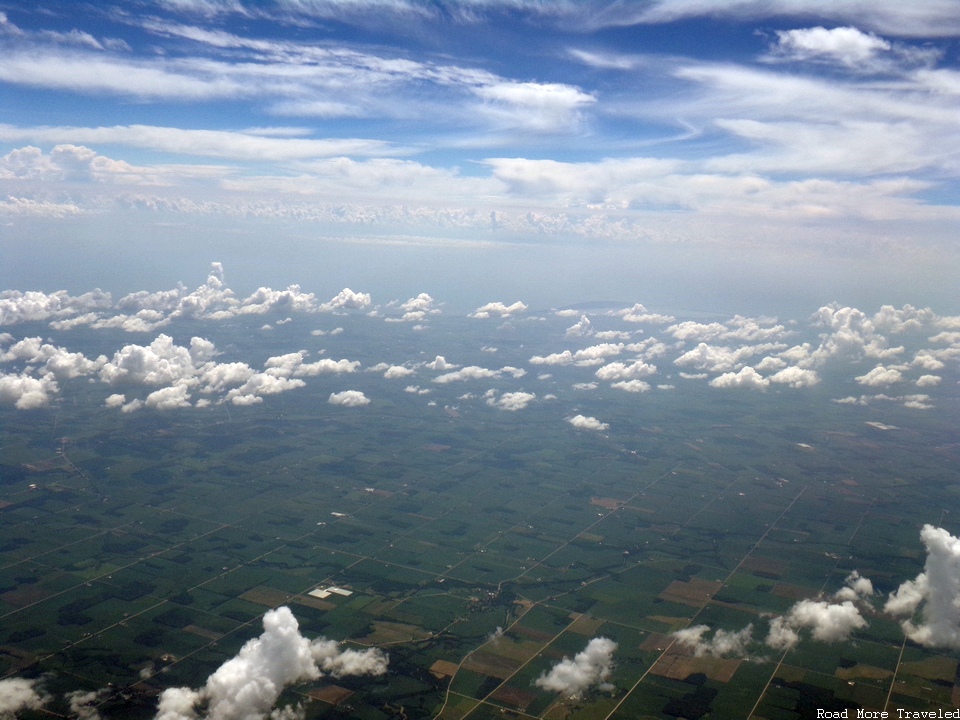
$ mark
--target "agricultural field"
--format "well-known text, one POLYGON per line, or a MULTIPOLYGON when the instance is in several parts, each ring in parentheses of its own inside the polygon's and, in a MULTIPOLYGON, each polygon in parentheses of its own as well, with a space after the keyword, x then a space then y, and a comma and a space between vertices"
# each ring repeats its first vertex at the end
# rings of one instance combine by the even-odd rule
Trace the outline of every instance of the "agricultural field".
MULTIPOLYGON (((167 688, 196 688, 263 631, 264 616, 287 607, 303 637, 334 640, 339 650, 376 650, 389 658, 385 672, 318 676, 289 684, 276 701, 308 718, 567 719, 749 717, 783 720, 811 717, 816 708, 947 710, 960 704, 957 650, 910 639, 883 606, 888 595, 925 569, 924 524, 958 533, 957 365, 948 369, 934 409, 831 402, 852 393, 850 374, 826 369, 816 387, 729 391, 674 375, 646 393, 572 386, 595 369, 564 365, 540 376, 529 359, 563 344, 564 318, 510 324, 441 317, 424 334, 354 314, 336 319, 348 329, 334 339, 310 335, 311 321, 298 318, 265 336, 238 320, 214 328, 223 363, 243 356, 259 362, 303 347, 371 367, 384 359, 418 368, 423 394, 371 372, 316 377, 295 392, 267 395, 262 402, 120 412, 103 401, 104 389, 85 378, 65 380, 55 403, 32 410, 0 410, 0 676, 30 679, 49 699, 42 709, 21 711, 22 718, 76 717, 66 698, 78 691, 94 693, 85 708, 107 718, 152 718, 167 688), (529 374, 502 372, 474 382, 431 382, 421 365, 441 353, 465 367, 489 364, 495 344, 497 367, 526 368, 529 374), (839 629, 788 618, 803 601, 844 609, 845 587, 858 619, 839 629), (348 386, 370 400, 362 406, 332 405, 327 397, 348 386), (522 389, 537 399, 512 412, 494 402, 522 389), (601 417, 603 429, 576 427, 571 416, 601 417), (796 635, 779 644, 769 638, 776 627, 796 635), (871 581, 870 592, 853 592, 857 576, 871 581), (558 666, 579 679, 563 685, 558 666)), ((75 331, 68 341, 89 356, 128 340, 121 332, 75 331)), ((185 324, 170 335, 181 345, 212 328, 185 324)), ((49 332, 26 325, 17 335, 49 332)))

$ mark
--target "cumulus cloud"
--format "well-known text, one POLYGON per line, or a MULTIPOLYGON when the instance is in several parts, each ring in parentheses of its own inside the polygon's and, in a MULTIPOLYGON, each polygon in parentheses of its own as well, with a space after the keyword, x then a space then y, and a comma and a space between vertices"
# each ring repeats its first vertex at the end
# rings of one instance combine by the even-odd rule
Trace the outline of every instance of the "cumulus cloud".
POLYGON ((444 356, 437 355, 434 360, 424 365, 427 369, 438 371, 445 371, 454 370, 460 366, 447 361, 444 356))
POLYGON ((960 650, 960 605, 957 600, 960 596, 960 540, 944 529, 927 524, 921 529, 920 537, 927 551, 927 557, 924 569, 915 579, 904 582, 888 599, 884 608, 886 612, 906 618, 901 623, 904 633, 913 641, 929 647, 945 647, 960 650), (913 617, 919 608, 920 614, 919 622, 915 622, 913 617))
POLYGON ((125 346, 108 362, 100 369, 100 378, 105 382, 112 384, 125 382, 150 385, 159 385, 170 384, 193 374, 193 359, 188 348, 175 345, 172 337, 161 333, 148 347, 131 344, 125 346))
POLYGON ((515 412, 526 408, 530 403, 536 399, 536 394, 520 391, 505 393, 498 398, 491 395, 487 399, 487 404, 502 410, 515 412))
POLYGON ((382 675, 387 671, 388 658, 380 651, 372 648, 364 651, 342 650, 336 641, 323 639, 309 640, 300 634, 298 624, 290 609, 284 606, 267 612, 263 618, 264 631, 259 637, 249 640, 236 655, 218 668, 199 690, 184 687, 167 689, 161 693, 156 720, 197 720, 199 707, 204 709, 204 717, 210 720, 259 720, 267 718, 284 688, 295 683, 317 679, 325 673, 338 677, 349 675, 382 675))
POLYGON ((745 366, 736 373, 731 372, 725 373, 711 380, 709 384, 711 387, 722 388, 747 388, 761 390, 766 389, 769 385, 770 381, 762 376, 753 368, 749 366, 745 366))
POLYGON ((358 407, 367 405, 372 401, 366 397, 362 391, 350 390, 335 393, 331 393, 328 399, 329 404, 341 405, 348 407, 358 407))
POLYGON ((71 714, 79 720, 101 720, 101 716, 94 705, 104 700, 110 693, 109 688, 99 690, 86 692, 82 691, 76 691, 70 692, 65 695, 65 699, 68 701, 71 714))
POLYGON ((26 710, 40 710, 48 698, 38 693, 35 681, 21 678, 7 678, 0 681, 0 718, 6 720, 14 718, 19 711, 26 710))
POLYGON ((593 430, 598 431, 603 431, 609 429, 609 424, 601 422, 595 417, 579 414, 567 419, 570 424, 579 429, 593 430))
POLYGON ((568 350, 543 356, 534 356, 529 359, 532 364, 558 365, 567 365, 574 364, 580 366, 586 366, 602 364, 604 358, 620 354, 624 348, 624 343, 601 343, 572 352, 568 350))
POLYGON ((705 324, 693 321, 685 321, 668 327, 665 331, 677 339, 685 342, 689 341, 734 340, 752 343, 774 340, 784 337, 786 333, 784 326, 776 323, 770 318, 751 318, 737 315, 725 323, 714 322, 705 324))
POLYGON ((145 399, 144 403, 147 407, 151 407, 160 410, 170 410, 178 408, 191 407, 190 399, 189 386, 182 384, 172 386, 163 388, 150 393, 145 399))
POLYGON ((707 655, 718 657, 728 656, 743 657, 747 655, 747 649, 752 641, 753 626, 751 624, 738 631, 727 631, 719 628, 709 640, 704 637, 709 631, 709 625, 699 625, 677 631, 673 635, 679 644, 692 649, 695 657, 701 657, 707 655))
POLYGON ((903 381, 903 376, 899 369, 885 367, 882 365, 878 365, 865 374, 855 378, 858 383, 864 385, 872 387, 881 387, 897 383, 903 381))
POLYGON ((433 382, 443 384, 454 382, 479 379, 496 378, 500 376, 500 371, 492 370, 478 366, 467 366, 459 370, 440 375, 434 378, 433 382))
POLYGON ((848 639, 852 632, 867 626, 867 622, 862 616, 853 601, 847 600, 837 603, 824 600, 800 600, 786 614, 771 621, 769 633, 765 641, 768 646, 777 650, 789 650, 800 640, 800 629, 810 629, 813 639, 824 642, 838 642, 848 639))
POLYGON ((472 313, 468 315, 468 317, 480 319, 486 319, 495 314, 499 314, 501 318, 508 318, 515 314, 524 312, 528 309, 527 305, 520 301, 515 302, 509 306, 502 302, 497 301, 488 303, 478 308, 472 313))
POLYGON ((37 291, 22 292, 14 290, 0 291, 0 326, 76 315, 109 308, 112 301, 110 294, 98 289, 79 296, 70 296, 65 290, 48 294, 37 291))
POLYGON ((95 360, 89 360, 81 353, 70 352, 60 347, 42 341, 41 337, 30 337, 16 342, 0 353, 0 362, 12 362, 19 361, 41 366, 40 373, 45 374, 51 373, 58 378, 73 378, 91 375, 106 363, 106 358, 101 356, 95 360))
MULTIPOLYGON (((202 395, 223 394, 221 401, 239 405, 262 403, 262 397, 306 386, 301 378, 325 374, 353 373, 361 365, 356 360, 322 358, 314 362, 305 362, 306 350, 267 358, 263 371, 257 371, 243 362, 219 363, 213 360, 219 353, 214 344, 205 338, 192 337, 189 347, 176 345, 170 336, 160 333, 149 346, 129 344, 115 353, 112 359, 101 364, 98 375, 103 382, 112 385, 141 386, 163 386, 149 394, 144 401, 119 406, 126 412, 144 406, 163 410, 189 406, 190 390, 202 395)), ((107 406, 118 406, 115 393, 107 406)))
POLYGON ((570 338, 585 337, 591 334, 591 322, 586 315, 582 315, 578 322, 566 329, 565 334, 565 338, 570 338))
POLYGON ((782 369, 770 376, 769 380, 775 383, 786 384, 793 388, 809 387, 820 383, 820 377, 816 371, 795 366, 791 366, 782 369))
POLYGON ((26 374, 0 374, 0 403, 7 403, 14 404, 16 408, 21 410, 34 409, 46 406, 59 391, 59 387, 52 375, 47 375, 38 379, 26 374))
MULTIPOLYGON (((813 323, 828 330, 820 336, 820 345, 815 349, 807 347, 803 353, 807 356, 802 361, 795 363, 803 367, 821 365, 829 358, 837 356, 855 359, 864 357, 879 360, 886 360, 903 352, 904 348, 899 346, 890 348, 886 337, 882 334, 872 319, 859 309, 832 304, 820 308, 812 317, 813 323)), ((885 323, 895 315, 895 311, 886 313, 881 317, 880 322, 885 323)))
POLYGON ((398 318, 387 318, 387 322, 419 322, 431 315, 440 313, 439 309, 435 307, 436 300, 427 293, 421 293, 415 297, 409 299, 398 306, 403 312, 402 316, 398 318))
POLYGON ((652 313, 643 305, 638 303, 630 308, 616 312, 615 314, 620 315, 624 321, 636 323, 667 324, 675 321, 675 317, 656 313, 652 313))
POLYGON ((372 301, 370 293, 358 293, 353 291, 349 288, 345 288, 329 301, 319 306, 319 310, 324 311, 328 311, 348 309, 362 309, 368 307, 372 301))
POLYGON ((611 388, 622 390, 627 392, 638 393, 646 392, 651 389, 651 385, 644 381, 637 379, 633 379, 629 380, 624 380, 611 383, 611 388))
POLYGON ((869 600, 874 594, 873 582, 867 578, 860 575, 858 571, 854 570, 845 580, 845 586, 833 595, 835 600, 843 601, 847 600, 854 601, 860 600, 865 601, 869 600))
POLYGON ((607 364, 600 368, 595 372, 595 376, 599 379, 605 381, 622 381, 643 378, 655 374, 657 370, 656 366, 648 364, 642 361, 635 361, 629 364, 621 362, 615 362, 607 364))
POLYGON ((683 367, 688 367, 698 370, 712 372, 730 372, 742 368, 750 357, 760 354, 782 349, 783 345, 772 343, 765 343, 757 345, 749 345, 736 348, 711 345, 705 342, 700 342, 696 347, 682 354, 674 360, 674 364, 683 367))
POLYGON ((535 685, 546 690, 560 693, 568 697, 578 697, 591 686, 605 684, 612 672, 613 656, 618 644, 608 638, 598 637, 590 640, 585 649, 572 658, 565 657, 548 672, 537 678, 535 685))

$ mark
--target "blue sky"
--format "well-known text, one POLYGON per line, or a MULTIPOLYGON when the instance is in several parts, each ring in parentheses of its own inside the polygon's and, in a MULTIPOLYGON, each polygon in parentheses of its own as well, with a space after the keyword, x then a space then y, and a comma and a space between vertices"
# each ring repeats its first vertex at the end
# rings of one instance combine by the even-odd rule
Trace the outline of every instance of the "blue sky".
POLYGON ((328 0, 168 0, 110 3, 0 2, 0 242, 5 256, 0 281, 4 288, 127 291, 201 279, 211 260, 223 261, 235 285, 355 286, 364 291, 396 296, 425 290, 468 307, 493 298, 549 304, 616 298, 700 309, 814 309, 824 302, 934 304, 944 311, 956 311, 960 78, 957 66, 960 2, 886 2, 660 0, 648 2, 537 2, 533 0, 328 0))

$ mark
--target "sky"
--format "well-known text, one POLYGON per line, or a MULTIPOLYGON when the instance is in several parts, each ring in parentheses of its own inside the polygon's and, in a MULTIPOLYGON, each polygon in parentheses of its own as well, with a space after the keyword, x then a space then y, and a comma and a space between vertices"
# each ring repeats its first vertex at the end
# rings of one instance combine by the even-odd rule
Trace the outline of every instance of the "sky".
POLYGON ((325 297, 347 286, 383 301, 427 293, 465 311, 492 300, 554 308, 589 301, 642 302, 669 311, 811 313, 828 302, 869 307, 909 303, 957 313, 960 144, 959 1, 764 0, 597 0, 544 2, 537 0, 154 0, 98 3, 0 0, 0 289, 84 292, 99 287, 118 293, 200 284, 212 262, 222 262, 238 291, 296 283, 325 297))

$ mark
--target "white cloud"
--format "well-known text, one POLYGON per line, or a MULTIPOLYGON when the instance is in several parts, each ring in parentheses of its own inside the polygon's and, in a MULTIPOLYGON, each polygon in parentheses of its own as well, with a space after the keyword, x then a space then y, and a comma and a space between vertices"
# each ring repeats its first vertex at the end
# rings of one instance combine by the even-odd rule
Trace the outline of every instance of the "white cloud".
POLYGON ((305 386, 305 381, 298 379, 293 379, 267 371, 253 374, 241 386, 231 389, 223 399, 236 405, 243 405, 256 404, 262 402, 262 396, 277 394, 305 386))
POLYGON ((593 333, 593 337, 598 340, 604 341, 627 340, 632 336, 632 332, 624 331, 609 330, 605 331, 598 331, 593 333))
POLYGON ((839 22, 852 23, 898 37, 953 37, 960 31, 960 21, 956 14, 956 4, 950 0, 937 0, 916 4, 905 4, 896 0, 855 0, 851 2, 839 3, 823 0, 656 0, 639 8, 628 8, 606 20, 611 23, 620 24, 673 22, 685 18, 705 16, 760 20, 765 18, 817 16, 839 22))
POLYGON ((777 31, 777 44, 772 50, 775 57, 801 61, 822 60, 839 63, 852 68, 870 66, 878 54, 891 50, 892 46, 890 42, 871 33, 865 33, 854 27, 837 27, 829 29, 822 27, 815 27, 782 31, 777 31))
POLYGON ((929 374, 924 374, 917 378, 915 383, 917 387, 934 387, 939 385, 942 379, 940 376, 929 374))
POLYGON ((162 388, 149 394, 144 401, 145 406, 161 410, 169 410, 179 408, 191 407, 190 401, 189 386, 185 384, 179 384, 173 386, 162 388))
POLYGON ((736 373, 731 372, 725 373, 711 380, 709 384, 711 387, 722 388, 739 388, 739 387, 763 390, 768 386, 770 381, 762 376, 753 368, 749 366, 745 366, 736 373))
POLYGON ((748 647, 752 640, 752 632, 753 628, 751 624, 738 631, 727 631, 719 628, 710 640, 703 639, 710 629, 708 625, 699 625, 677 631, 672 634, 679 644, 693 649, 695 658, 707 655, 718 657, 728 656, 741 657, 746 656, 748 647))
POLYGON ((845 580, 845 586, 833 595, 834 599, 840 601, 868 601, 874 596, 874 590, 872 581, 867 578, 860 575, 858 571, 854 570, 845 580))
POLYGON ((580 123, 580 110, 596 102, 595 97, 567 84, 503 81, 476 87, 474 91, 484 102, 477 107, 478 111, 489 118, 496 124, 538 133, 575 129, 580 123))
POLYGON ((527 305, 520 301, 516 301, 510 305, 498 301, 488 303, 478 308, 472 313, 468 315, 468 317, 480 319, 486 319, 490 317, 494 314, 499 314, 501 318, 508 318, 515 314, 524 312, 528 309, 527 305))
POLYGON ((400 320, 408 322, 416 322, 421 321, 429 315, 435 314, 439 314, 440 310, 436 306, 436 300, 427 293, 421 293, 415 297, 411 298, 398 306, 404 313, 400 320))
POLYGON ((193 360, 188 348, 175 345, 172 338, 165 334, 159 334, 149 346, 127 345, 113 355, 112 360, 103 365, 99 373, 101 380, 110 384, 129 383, 152 385, 168 385, 194 374, 193 360))
POLYGON ((348 407, 358 407, 368 405, 371 401, 365 396, 363 392, 354 390, 349 390, 336 393, 331 393, 328 399, 329 404, 342 405, 348 407))
POLYGON ((765 641, 767 645, 776 650, 789 650, 800 640, 799 630, 807 628, 811 630, 812 637, 816 640, 824 642, 837 642, 847 640, 853 631, 866 627, 867 623, 853 602, 848 599, 838 603, 825 601, 802 600, 792 606, 786 615, 774 619, 771 623, 769 633, 765 641))
POLYGON ((525 376, 527 371, 525 369, 507 365, 502 367, 499 372, 511 375, 514 379, 518 379, 525 376))
POLYGON ((782 344, 766 343, 735 348, 710 345, 701 341, 696 347, 684 353, 674 360, 675 365, 711 372, 728 372, 742 368, 747 360, 756 355, 773 351, 782 348, 782 344))
POLYGON ((716 322, 706 324, 693 321, 685 321, 668 327, 665 331, 681 341, 735 340, 753 343, 778 339, 786 334, 784 326, 767 319, 756 319, 738 315, 723 324, 716 322))
POLYGON ((603 431, 609 429, 609 424, 601 422, 595 417, 579 414, 567 419, 570 424, 579 429, 582 429, 598 431, 603 431))
POLYGON ((452 382, 492 378, 496 378, 500 376, 500 371, 492 370, 478 366, 467 366, 462 369, 440 375, 434 378, 433 382, 442 384, 446 384, 452 382))
POLYGON ((41 365, 40 375, 51 373, 59 379, 87 376, 96 372, 108 361, 103 355, 95 360, 89 360, 81 353, 74 353, 48 343, 43 343, 41 337, 32 337, 23 339, 7 348, 5 352, 0 352, 0 362, 24 361, 33 365, 41 365))
POLYGON ((649 312, 644 305, 638 303, 630 308, 620 311, 614 314, 621 315, 624 321, 638 323, 664 324, 674 322, 675 318, 672 316, 654 313, 649 312))
POLYGON ((907 616, 901 624, 905 634, 913 641, 928 647, 960 648, 960 605, 956 602, 960 594, 960 538, 955 537, 944 529, 927 524, 921 531, 920 537, 927 550, 927 557, 924 569, 915 579, 906 581, 890 596, 884 608, 886 612, 902 617, 907 616), (911 617, 920 609, 920 622, 915 623, 911 617))
POLYGON ((38 379, 25 374, 2 374, 0 378, 0 403, 13 403, 17 409, 33 409, 46 406, 60 390, 52 375, 47 375, 38 379))
POLYGON ((86 692, 79 690, 66 693, 64 697, 68 701, 71 714, 79 720, 101 720, 101 716, 97 709, 96 704, 106 699, 110 693, 110 688, 104 688, 99 690, 86 692))
POLYGON ((633 379, 629 380, 624 380, 611 383, 611 388, 621 390, 628 392, 637 393, 647 392, 651 389, 651 385, 644 381, 637 379, 633 379))
POLYGON ((331 373, 335 374, 355 372, 360 366, 360 361, 351 361, 346 359, 334 360, 327 358, 322 358, 314 362, 298 364, 292 371, 293 377, 299 377, 312 376, 331 373))
POLYGON ((532 364, 561 365, 567 365, 572 364, 574 360, 573 354, 570 350, 565 350, 560 353, 555 353, 545 356, 532 356, 529 361, 532 364))
POLYGON ((657 370, 656 366, 638 360, 628 364, 621 362, 615 362, 607 364, 600 368, 595 372, 595 376, 599 379, 605 381, 619 381, 637 379, 650 376, 656 374, 657 370))
POLYGON ((872 387, 881 387, 897 383, 903 381, 903 375, 898 369, 884 367, 883 365, 878 365, 865 374, 855 378, 858 383, 872 387))
POLYGON ((579 366, 587 366, 601 364, 604 358, 620 354, 624 348, 624 343, 601 343, 572 352, 568 350, 544 356, 534 356, 529 359, 532 364, 560 365, 575 364, 579 366))
POLYGON ((453 370, 459 367, 458 365, 447 362, 444 356, 437 355, 434 360, 424 365, 427 369, 438 371, 446 371, 453 370))
POLYGON ((536 399, 536 394, 520 391, 503 393, 498 399, 492 395, 487 397, 487 404, 502 410, 515 412, 526 408, 530 403, 536 399))
POLYGON ((263 618, 264 632, 259 637, 249 640, 236 655, 219 667, 199 690, 184 687, 167 689, 161 693, 156 720, 196 720, 198 705, 206 704, 206 716, 214 720, 263 720, 267 718, 284 688, 294 683, 318 679, 324 672, 336 677, 348 675, 383 675, 387 668, 387 657, 376 648, 363 651, 342 650, 336 641, 321 639, 310 641, 300 634, 297 621, 287 607, 283 606, 265 613, 263 618))
POLYGON ((40 710, 48 698, 38 693, 35 681, 21 678, 7 678, 0 680, 0 717, 12 720, 21 710, 40 710))
POLYGON ((816 371, 800 368, 795 366, 791 366, 782 369, 769 377, 770 381, 775 383, 786 384, 793 388, 809 387, 820 383, 820 378, 816 371))
POLYGON ((577 697, 592 686, 605 683, 612 672, 613 655, 618 644, 608 638, 598 637, 590 640, 585 649, 572 658, 565 657, 548 672, 537 678, 535 685, 546 690, 560 693, 568 697, 577 697))
POLYGON ((570 338, 585 337, 591 334, 591 322, 586 315, 582 315, 578 322, 566 329, 565 334, 565 338, 570 338))
POLYGON ((111 295, 98 290, 75 297, 69 295, 65 290, 48 294, 37 291, 22 292, 14 290, 0 290, 0 326, 69 316, 107 308, 111 306, 111 295))
POLYGON ((366 293, 356 293, 349 288, 345 288, 327 303, 320 305, 319 309, 323 311, 339 310, 344 309, 362 309, 369 306, 372 300, 370 294, 366 293))

